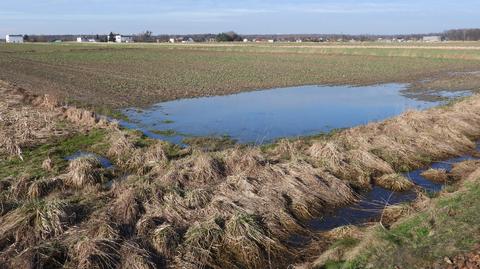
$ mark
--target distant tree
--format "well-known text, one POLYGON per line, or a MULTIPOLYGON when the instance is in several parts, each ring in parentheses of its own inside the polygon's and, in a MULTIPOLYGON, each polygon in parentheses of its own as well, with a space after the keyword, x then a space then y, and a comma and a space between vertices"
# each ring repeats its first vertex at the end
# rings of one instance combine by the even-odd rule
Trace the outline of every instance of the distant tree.
POLYGON ((153 32, 148 30, 146 31, 141 33, 137 35, 135 39, 136 39, 137 42, 150 42, 154 40, 152 38, 153 32))
POLYGON ((244 39, 239 35, 232 31, 228 32, 226 32, 218 34, 216 37, 217 42, 227 42, 240 41, 244 39))
POLYGON ((112 32, 111 32, 108 37, 108 40, 106 41, 111 42, 115 42, 115 34, 112 32))
POLYGON ((30 39, 29 35, 24 35, 24 41, 29 41, 30 39))
POLYGON ((443 35, 446 39, 450 40, 463 41, 476 41, 480 40, 480 29, 456 29, 454 30, 450 30, 446 31, 443 35))

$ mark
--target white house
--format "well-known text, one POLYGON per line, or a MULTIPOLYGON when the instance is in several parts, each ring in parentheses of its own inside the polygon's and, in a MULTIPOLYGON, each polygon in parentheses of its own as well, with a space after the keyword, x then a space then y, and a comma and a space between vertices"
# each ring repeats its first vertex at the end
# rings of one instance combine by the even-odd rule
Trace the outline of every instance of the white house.
POLYGON ((192 39, 194 38, 189 38, 187 39, 182 41, 182 43, 185 43, 183 44, 188 43, 192 43, 196 42, 192 39))
POLYGON ((86 41, 85 40, 83 37, 82 37, 77 37, 77 42, 81 43, 86 41))
POLYGON ((169 43, 175 43, 176 41, 176 39, 174 38, 170 38, 169 41, 169 43))
POLYGON ((24 43, 24 40, 23 35, 6 35, 6 43, 24 43))
POLYGON ((126 36, 120 35, 116 35, 115 38, 115 42, 118 43, 132 43, 134 42, 133 37, 134 36, 126 36))
POLYGON ((248 43, 249 41, 249 40, 245 38, 246 39, 243 39, 244 44, 245 43, 248 43))

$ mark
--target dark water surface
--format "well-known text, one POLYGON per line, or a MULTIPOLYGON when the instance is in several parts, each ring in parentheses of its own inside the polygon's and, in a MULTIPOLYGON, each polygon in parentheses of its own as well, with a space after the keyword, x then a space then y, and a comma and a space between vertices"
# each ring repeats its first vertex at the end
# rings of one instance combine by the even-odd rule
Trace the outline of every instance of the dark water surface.
MULTIPOLYGON (((339 209, 332 214, 322 218, 312 220, 309 224, 310 228, 321 231, 325 231, 347 225, 356 225, 378 220, 383 209, 388 205, 394 205, 413 201, 417 196, 414 191, 398 192, 391 191, 375 186, 371 191, 361 194, 361 199, 357 204, 339 209)), ((440 169, 444 169, 448 172, 451 171, 453 164, 468 160, 477 160, 479 159, 468 155, 459 157, 453 158, 445 161, 433 163, 428 167, 412 171, 404 174, 408 178, 424 190, 431 193, 435 193, 441 191, 445 184, 432 182, 420 175, 429 168, 440 169)), ((480 143, 477 143, 477 151, 480 151, 480 143)))
MULTIPOLYGON (((426 109, 442 103, 438 101, 425 101, 419 100, 410 94, 406 98, 401 91, 407 88, 409 84, 385 84, 373 86, 358 87, 338 86, 307 86, 286 88, 249 92, 231 95, 177 100, 158 104, 144 110, 132 108, 122 111, 129 118, 129 122, 120 122, 124 127, 142 130, 146 135, 176 143, 180 143, 187 136, 227 136, 241 143, 263 144, 279 138, 288 137, 306 136, 329 132, 335 129, 353 127, 374 121, 378 121, 395 116, 410 109, 426 109)), ((449 98, 467 95, 468 92, 437 92, 431 93, 449 98)))

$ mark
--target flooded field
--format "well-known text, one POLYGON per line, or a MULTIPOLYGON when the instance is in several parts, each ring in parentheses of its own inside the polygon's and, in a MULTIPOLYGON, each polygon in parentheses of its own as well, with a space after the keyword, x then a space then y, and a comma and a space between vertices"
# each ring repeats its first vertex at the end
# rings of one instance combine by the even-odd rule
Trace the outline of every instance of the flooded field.
POLYGON ((440 91, 422 92, 421 97, 410 94, 403 94, 409 84, 382 84, 382 85, 359 87, 337 86, 308 86, 285 88, 250 92, 231 95, 188 99, 184 99, 161 103, 144 110, 132 108, 122 111, 129 118, 129 122, 121 122, 124 127, 139 129, 149 136, 180 144, 185 137, 196 136, 225 136, 233 139, 241 143, 263 144, 279 138, 288 137, 306 136, 329 132, 336 129, 347 128, 385 119, 398 115, 410 109, 422 110, 438 105, 452 98, 468 95, 469 91, 458 91, 454 92, 440 91), (429 94, 433 98, 425 98, 429 94))

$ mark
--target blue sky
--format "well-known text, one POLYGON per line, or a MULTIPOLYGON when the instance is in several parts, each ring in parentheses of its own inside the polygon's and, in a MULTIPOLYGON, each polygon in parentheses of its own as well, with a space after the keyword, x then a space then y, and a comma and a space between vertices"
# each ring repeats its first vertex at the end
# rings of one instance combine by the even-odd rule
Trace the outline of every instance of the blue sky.
POLYGON ((154 0, 0 0, 0 36, 9 33, 34 34, 80 34, 107 33, 111 31, 122 33, 138 33, 145 30, 150 30, 157 34, 215 33, 232 30, 245 34, 256 33, 319 33, 376 34, 417 33, 436 32, 454 28, 480 27, 480 0, 393 0, 389 1, 375 0, 316 0, 222 0, 178 0, 174 1, 154 0))

